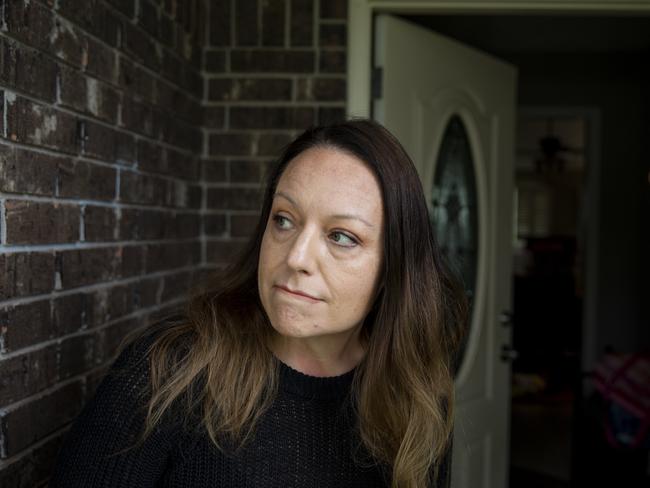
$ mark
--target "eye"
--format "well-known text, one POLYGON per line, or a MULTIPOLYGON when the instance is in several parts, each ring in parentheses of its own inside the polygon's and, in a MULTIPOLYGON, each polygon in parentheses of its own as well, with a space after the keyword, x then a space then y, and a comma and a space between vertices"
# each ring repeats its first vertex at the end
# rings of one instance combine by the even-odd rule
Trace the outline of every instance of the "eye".
POLYGON ((358 241, 352 237, 342 232, 338 231, 334 231, 331 235, 336 238, 333 239, 336 243, 342 247, 347 247, 352 248, 358 245, 358 241))
POLYGON ((275 227, 280 230, 289 230, 290 228, 290 220, 282 215, 278 214, 274 214, 276 215, 273 215, 272 219, 275 223, 275 227))

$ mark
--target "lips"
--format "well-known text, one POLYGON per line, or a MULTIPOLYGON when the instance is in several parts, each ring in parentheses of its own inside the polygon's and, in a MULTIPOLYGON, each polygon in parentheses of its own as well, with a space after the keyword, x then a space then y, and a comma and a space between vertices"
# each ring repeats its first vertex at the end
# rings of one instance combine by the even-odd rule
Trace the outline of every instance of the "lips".
POLYGON ((293 290, 283 285, 274 285, 278 288, 293 295, 294 295, 309 299, 313 301, 320 301, 320 299, 306 293, 299 290, 293 290))

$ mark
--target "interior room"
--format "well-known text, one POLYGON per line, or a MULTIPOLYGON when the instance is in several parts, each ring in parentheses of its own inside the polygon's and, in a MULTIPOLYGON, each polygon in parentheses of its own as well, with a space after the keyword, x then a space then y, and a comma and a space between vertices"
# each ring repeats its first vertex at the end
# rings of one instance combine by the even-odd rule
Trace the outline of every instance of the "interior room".
POLYGON ((650 289, 647 283, 650 203, 648 83, 649 79, 650 17, 557 16, 409 15, 406 19, 510 63, 518 69, 516 160, 516 236, 513 246, 513 346, 518 354, 512 363, 510 455, 510 487, 623 486, 647 486, 649 471, 647 449, 614 448, 604 433, 609 410, 594 386, 593 373, 605 353, 639 353, 650 346, 650 313, 647 304, 650 289))

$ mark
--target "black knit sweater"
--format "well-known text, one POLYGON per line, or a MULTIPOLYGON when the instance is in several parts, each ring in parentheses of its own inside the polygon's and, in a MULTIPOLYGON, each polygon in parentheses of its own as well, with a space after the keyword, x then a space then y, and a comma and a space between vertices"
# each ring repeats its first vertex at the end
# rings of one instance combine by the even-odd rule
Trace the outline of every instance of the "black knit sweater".
MULTIPOLYGON (((390 487, 388 470, 369 461, 354 432, 349 396, 354 371, 335 377, 320 378, 305 375, 276 360, 280 369, 280 383, 277 398, 257 423, 255 437, 239 452, 218 450, 210 441, 204 430, 189 428, 181 422, 166 422, 138 446, 123 452, 118 451, 133 445, 141 432, 144 418, 142 391, 146 391, 149 379, 145 343, 141 341, 131 345, 122 352, 67 435, 50 482, 51 488, 64 487, 196 487, 258 487, 390 487)), ((443 478, 438 486, 446 484, 443 478)))

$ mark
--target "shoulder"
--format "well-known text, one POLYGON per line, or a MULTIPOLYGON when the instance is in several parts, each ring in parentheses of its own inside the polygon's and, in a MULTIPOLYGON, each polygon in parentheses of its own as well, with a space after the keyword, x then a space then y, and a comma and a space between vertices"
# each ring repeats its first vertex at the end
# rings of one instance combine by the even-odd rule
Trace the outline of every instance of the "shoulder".
POLYGON ((171 367, 191 351, 191 342, 187 334, 178 332, 183 323, 183 317, 179 315, 173 315, 147 325, 127 335, 118 349, 101 385, 109 384, 110 386, 139 392, 141 397, 145 393, 150 394, 150 388, 152 377, 152 363, 163 363, 171 367))

